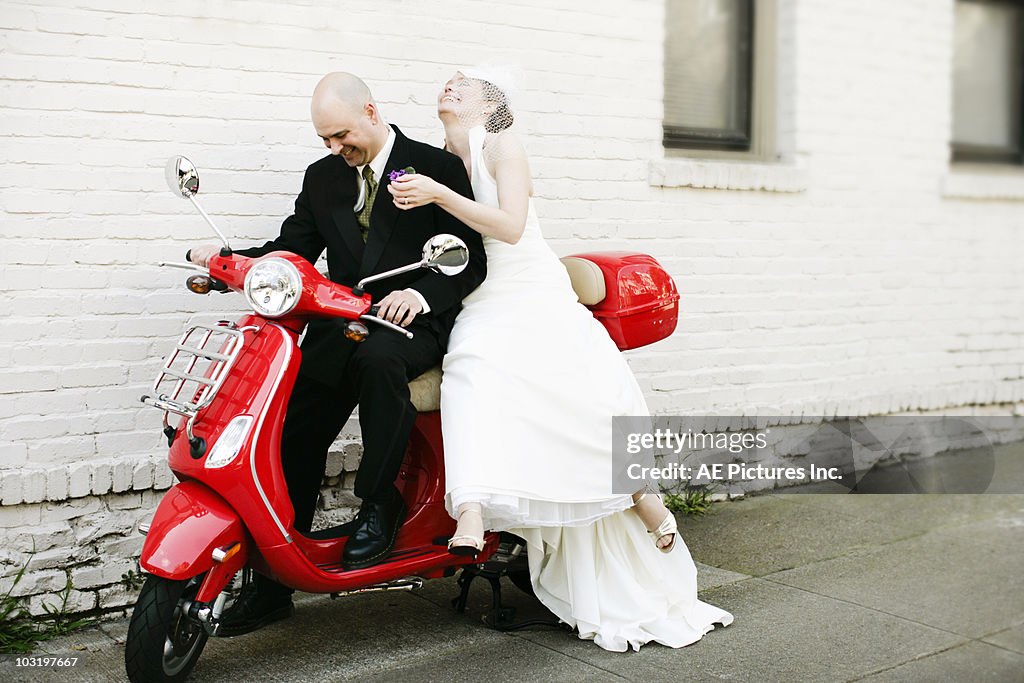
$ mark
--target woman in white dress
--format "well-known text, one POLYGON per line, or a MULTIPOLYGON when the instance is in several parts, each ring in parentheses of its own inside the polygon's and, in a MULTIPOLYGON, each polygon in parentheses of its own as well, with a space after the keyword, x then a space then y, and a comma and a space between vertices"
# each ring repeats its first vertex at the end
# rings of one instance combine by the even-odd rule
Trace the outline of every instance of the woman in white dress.
POLYGON ((445 127, 446 148, 464 159, 476 198, 474 202, 422 175, 412 173, 396 178, 387 186, 400 210, 434 202, 482 234, 488 261, 486 282, 464 299, 442 366, 441 406, 446 465, 447 509, 459 522, 449 550, 473 556, 482 548, 483 529, 508 530, 526 540, 534 593, 555 615, 607 650, 622 651, 653 641, 677 648, 696 642, 717 623, 731 624, 732 614, 697 600, 696 568, 670 514, 656 494, 612 495, 612 415, 648 415, 645 399, 625 361, 604 328, 577 299, 564 267, 543 239, 534 209, 527 156, 512 129, 510 74, 500 68, 464 69, 446 83, 438 98, 438 115, 445 127))

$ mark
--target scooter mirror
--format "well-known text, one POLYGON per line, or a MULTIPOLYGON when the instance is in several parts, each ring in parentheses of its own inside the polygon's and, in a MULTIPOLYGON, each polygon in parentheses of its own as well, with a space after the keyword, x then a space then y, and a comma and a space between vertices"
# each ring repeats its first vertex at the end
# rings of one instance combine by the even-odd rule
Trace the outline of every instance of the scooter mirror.
POLYGON ((456 275, 462 272, 468 263, 469 257, 469 251, 467 245, 459 238, 450 234, 440 234, 433 237, 425 243, 422 253, 423 264, 448 276, 456 275))
POLYGON ((365 286, 370 283, 421 268, 426 267, 448 276, 457 275, 465 269, 469 259, 469 251, 467 245, 459 238, 450 234, 438 234, 427 241, 423 247, 421 261, 366 277, 359 281, 352 291, 356 296, 362 296, 365 286))
POLYGON ((199 176, 197 168, 188 158, 179 155, 169 159, 165 168, 165 178, 170 190, 182 198, 190 200, 195 207, 221 240, 224 248, 220 255, 225 256, 231 254, 230 245, 226 237, 199 204, 195 197, 199 190, 199 176))
POLYGON ((168 160, 165 171, 166 181, 171 191, 183 198, 188 199, 197 194, 199 190, 199 176, 196 167, 190 160, 183 156, 175 156, 168 160))

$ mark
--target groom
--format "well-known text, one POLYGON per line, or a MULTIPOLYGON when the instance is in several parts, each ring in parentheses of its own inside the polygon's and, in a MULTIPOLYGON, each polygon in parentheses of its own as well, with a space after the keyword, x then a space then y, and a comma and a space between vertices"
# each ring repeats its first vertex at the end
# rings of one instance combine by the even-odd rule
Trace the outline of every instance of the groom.
MULTIPOLYGON (((378 315, 415 333, 413 339, 378 326, 362 344, 343 337, 344 320, 311 320, 303 341, 300 374, 290 399, 282 437, 282 460, 298 531, 309 532, 329 448, 357 404, 364 450, 353 490, 362 501, 355 530, 345 544, 343 562, 348 569, 366 567, 382 561, 390 551, 407 510, 394 484, 416 414, 409 396, 408 381, 440 363, 462 299, 482 282, 487 268, 481 236, 433 204, 401 211, 386 190, 389 171, 412 167, 468 197, 473 195, 463 162, 455 155, 410 139, 383 120, 366 84, 349 73, 329 73, 317 84, 310 109, 314 128, 332 154, 308 166, 293 214, 284 221, 279 237, 259 247, 235 251, 253 258, 278 250, 294 252, 313 263, 326 248, 330 280, 352 287, 362 278, 420 260, 422 245, 436 233, 452 233, 469 246, 470 262, 461 274, 449 277, 429 270, 420 270, 372 283, 366 289, 380 309, 378 315)), ((292 613, 291 590, 260 576, 223 617, 222 635, 243 634, 292 613)), ((204 266, 218 247, 193 247, 188 258, 204 266)))

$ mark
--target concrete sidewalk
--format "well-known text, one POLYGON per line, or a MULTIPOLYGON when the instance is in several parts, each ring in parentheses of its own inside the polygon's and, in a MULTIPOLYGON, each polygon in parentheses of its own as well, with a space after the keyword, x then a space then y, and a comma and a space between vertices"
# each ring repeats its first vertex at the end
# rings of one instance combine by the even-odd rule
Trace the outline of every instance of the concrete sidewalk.
MULTIPOLYGON (((757 496, 715 505, 707 517, 682 520, 681 531, 699 567, 700 599, 733 612, 736 622, 681 650, 649 644, 639 653, 612 654, 565 632, 548 629, 504 634, 487 629, 479 622, 490 603, 490 589, 480 581, 466 614, 456 614, 448 602, 456 593, 454 579, 428 582, 419 592, 374 594, 332 601, 325 596, 301 596, 295 617, 244 637, 211 640, 190 679, 194 681, 696 681, 1024 681, 1024 495, 829 495, 789 494, 757 496)), ((123 681, 124 619, 44 644, 48 652, 86 654, 86 664, 73 672, 15 671, 13 680, 123 681)), ((519 608, 519 618, 545 614, 532 599, 508 585, 505 601, 519 608)))

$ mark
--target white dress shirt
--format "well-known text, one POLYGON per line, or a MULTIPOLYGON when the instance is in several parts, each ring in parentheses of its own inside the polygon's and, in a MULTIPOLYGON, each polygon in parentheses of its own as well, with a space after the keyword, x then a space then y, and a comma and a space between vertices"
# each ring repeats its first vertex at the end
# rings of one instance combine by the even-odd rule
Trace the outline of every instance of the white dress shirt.
MULTIPOLYGON (((385 165, 391 154, 396 138, 395 130, 387 123, 388 129, 389 133, 386 142, 378 153, 369 163, 371 169, 378 184, 378 192, 380 192, 380 185, 385 182, 385 165)), ((366 164, 357 166, 357 181, 359 185, 359 195, 354 206, 354 211, 357 215, 363 209, 368 194, 363 172, 366 164)), ((417 290, 408 287, 405 291, 414 295, 421 305, 423 313, 430 313, 430 308, 425 299, 417 290)), ((389 178, 386 182, 390 182, 389 178)))

